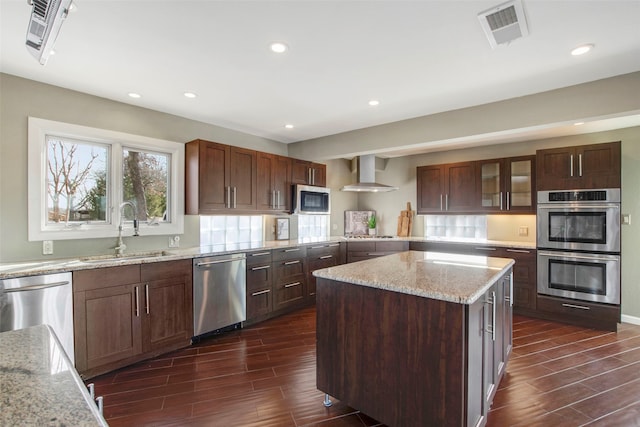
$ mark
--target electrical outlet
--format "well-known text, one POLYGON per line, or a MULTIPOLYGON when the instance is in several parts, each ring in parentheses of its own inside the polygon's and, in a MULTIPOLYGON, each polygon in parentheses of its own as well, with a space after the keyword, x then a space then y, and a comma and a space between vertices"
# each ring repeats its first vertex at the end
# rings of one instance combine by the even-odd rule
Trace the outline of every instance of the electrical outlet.
POLYGON ((172 248, 179 248, 180 236, 177 235, 169 238, 169 247, 172 248))
POLYGON ((519 236, 524 237, 528 236, 529 232, 528 230, 528 226, 519 226, 518 233, 519 236))
POLYGON ((44 240, 42 243, 42 251, 43 255, 52 255, 53 253, 53 241, 49 240, 44 240))
POLYGON ((622 224, 625 225, 630 225, 631 223, 631 215, 629 214, 622 214, 622 224))

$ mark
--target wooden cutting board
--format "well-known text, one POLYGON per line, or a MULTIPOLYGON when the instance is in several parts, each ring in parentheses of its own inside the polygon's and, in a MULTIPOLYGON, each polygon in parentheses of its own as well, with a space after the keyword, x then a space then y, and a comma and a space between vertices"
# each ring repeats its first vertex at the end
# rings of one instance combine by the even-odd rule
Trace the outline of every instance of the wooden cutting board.
POLYGON ((402 210, 398 218, 397 237, 409 237, 411 234, 413 219, 414 211, 411 210, 411 206, 410 202, 407 202, 406 210, 402 210))

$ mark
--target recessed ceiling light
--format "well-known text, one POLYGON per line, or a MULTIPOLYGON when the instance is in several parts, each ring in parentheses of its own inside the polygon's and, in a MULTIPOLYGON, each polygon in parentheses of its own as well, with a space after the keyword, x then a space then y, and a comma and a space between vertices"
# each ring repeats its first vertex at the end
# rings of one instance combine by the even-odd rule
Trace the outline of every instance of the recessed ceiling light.
POLYGON ((188 92, 184 92, 184 96, 188 98, 196 98, 197 96, 198 95, 193 92, 192 92, 186 91, 188 92))
POLYGON ((132 98, 139 99, 137 98, 141 98, 141 95, 137 93, 131 92, 127 94, 129 95, 128 96, 132 98))
POLYGON ((287 51, 288 50, 288 46, 285 43, 281 42, 275 42, 270 45, 270 48, 273 52, 278 53, 283 53, 287 51))
POLYGON ((371 100, 367 103, 371 106, 375 106, 379 105, 379 101, 377 100, 371 100))
POLYGON ((294 127, 294 125, 290 124, 285 124, 284 128, 285 127, 287 129, 293 129, 294 127))
POLYGON ((577 56, 582 55, 588 52, 594 48, 594 44, 586 44, 577 47, 572 50, 571 53, 573 56, 577 56))

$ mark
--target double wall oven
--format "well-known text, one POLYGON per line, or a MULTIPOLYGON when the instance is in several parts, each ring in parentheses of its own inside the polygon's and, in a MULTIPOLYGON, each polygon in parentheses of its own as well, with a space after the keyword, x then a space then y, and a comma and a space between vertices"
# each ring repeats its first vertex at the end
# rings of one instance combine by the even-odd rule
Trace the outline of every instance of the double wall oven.
POLYGON ((587 301, 614 304, 620 304, 620 189, 596 189, 598 190, 556 191, 538 191, 537 224, 537 238, 538 254, 537 283, 538 293, 587 301))

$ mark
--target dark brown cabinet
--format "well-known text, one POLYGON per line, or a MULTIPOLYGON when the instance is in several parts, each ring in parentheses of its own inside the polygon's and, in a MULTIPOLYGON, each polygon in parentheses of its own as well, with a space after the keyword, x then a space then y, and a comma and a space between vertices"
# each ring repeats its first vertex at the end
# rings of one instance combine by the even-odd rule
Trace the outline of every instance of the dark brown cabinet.
POLYGON ((602 330, 617 331, 617 325, 620 321, 621 315, 621 309, 619 305, 602 304, 583 301, 543 295, 538 295, 537 300, 537 308, 544 318, 602 330))
POLYGON ((598 144, 538 150, 536 154, 537 170, 537 190, 561 190, 584 189, 613 188, 621 188, 621 142, 611 142, 613 143, 598 144))
POLYGON ((476 162, 463 162, 463 163, 423 166, 417 168, 417 214, 469 212, 477 208, 476 185, 476 162))
POLYGON ((291 158, 259 152, 257 154, 257 209, 261 211, 271 211, 288 212, 291 207, 291 158))
POLYGON ((377 240, 375 241, 369 241, 347 242, 347 262, 349 263, 383 256, 404 251, 409 250, 409 242, 405 241, 383 241, 377 240))
POLYGON ((190 260, 83 270, 73 272, 75 345, 76 367, 85 379, 169 351, 189 345, 192 334, 192 277, 190 260))
POLYGON ((347 243, 328 243, 324 244, 311 245, 307 249, 308 272, 307 287, 307 297, 315 301, 316 287, 316 279, 312 272, 319 269, 335 266, 341 264, 341 246, 347 243))
POLYGON ((506 158, 478 161, 476 168, 478 175, 476 193, 480 195, 479 210, 488 212, 505 213, 536 213, 535 156, 524 156, 522 157, 506 158))
POLYGON ((307 269, 306 247, 300 246, 291 248, 275 249, 272 251, 273 283, 273 310, 276 311, 301 305, 305 302, 307 269))
POLYGON ((229 210, 243 211, 248 210, 257 210, 257 155, 256 151, 225 145, 203 140, 195 140, 186 144, 185 150, 186 168, 185 191, 185 213, 190 214, 206 214, 229 210))
POLYGON ((310 185, 323 187, 326 186, 326 165, 297 159, 292 159, 291 184, 297 184, 310 185))
POLYGON ((246 283, 247 287, 246 292, 246 313, 247 323, 253 323, 262 319, 269 315, 273 309, 273 291, 272 287, 273 281, 273 275, 271 251, 259 251, 255 252, 247 253, 246 264, 246 283))

